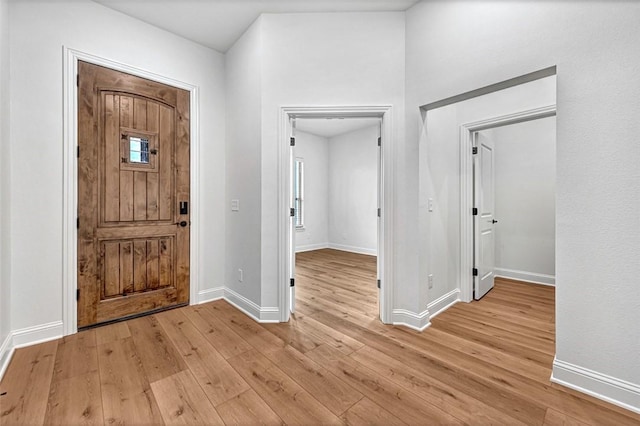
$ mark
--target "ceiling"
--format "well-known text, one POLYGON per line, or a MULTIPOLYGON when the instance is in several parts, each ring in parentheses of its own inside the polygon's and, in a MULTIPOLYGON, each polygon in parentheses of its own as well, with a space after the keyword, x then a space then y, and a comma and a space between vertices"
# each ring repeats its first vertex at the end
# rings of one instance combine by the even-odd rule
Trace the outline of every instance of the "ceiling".
POLYGON ((93 0, 103 5, 223 53, 227 51, 261 13, 291 13, 336 12, 405 11, 419 0, 93 0))
POLYGON ((296 130, 327 138, 331 138, 343 134, 369 127, 380 123, 380 118, 306 118, 302 119, 298 118, 296 121, 296 130))

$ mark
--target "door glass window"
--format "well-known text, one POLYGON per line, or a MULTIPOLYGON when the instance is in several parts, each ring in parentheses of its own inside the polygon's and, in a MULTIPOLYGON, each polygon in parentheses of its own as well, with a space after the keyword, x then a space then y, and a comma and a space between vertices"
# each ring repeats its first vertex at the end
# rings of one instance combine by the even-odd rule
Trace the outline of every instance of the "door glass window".
POLYGON ((149 140, 139 137, 131 136, 129 140, 129 163, 149 164, 149 140))

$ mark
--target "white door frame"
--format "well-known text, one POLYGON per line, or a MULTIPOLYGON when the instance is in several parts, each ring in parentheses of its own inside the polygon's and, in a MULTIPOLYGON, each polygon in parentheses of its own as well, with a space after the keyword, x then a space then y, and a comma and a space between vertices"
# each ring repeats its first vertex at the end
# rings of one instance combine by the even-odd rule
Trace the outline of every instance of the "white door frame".
POLYGON ((279 307, 281 314, 281 321, 285 322, 289 320, 290 293, 289 288, 290 253, 293 249, 290 245, 290 213, 290 199, 289 195, 290 181, 289 165, 290 161, 290 118, 363 117, 382 117, 382 131, 380 185, 379 205, 381 209, 379 231, 378 258, 379 278, 381 282, 379 297, 381 321, 389 324, 392 320, 392 312, 394 287, 393 276, 394 259, 393 240, 393 206, 392 199, 394 179, 393 171, 395 146, 393 135, 392 107, 388 105, 375 105, 373 106, 315 106, 281 107, 280 114, 279 139, 278 185, 279 199, 278 209, 279 219, 278 259, 279 307))
POLYGON ((78 186, 77 165, 78 88, 76 82, 78 71, 78 60, 105 67, 189 91, 190 95, 190 198, 191 205, 190 220, 190 304, 198 303, 199 283, 199 209, 200 203, 199 176, 199 103, 198 98, 199 90, 196 86, 108 59, 70 48, 64 46, 63 51, 63 222, 62 273, 63 286, 62 305, 63 335, 77 333, 77 304, 76 300, 77 280, 77 190, 78 186))
POLYGON ((460 264, 459 277, 460 299, 465 302, 471 302, 473 298, 473 292, 474 278, 472 272, 474 265, 474 218, 472 214, 474 189, 473 160, 472 150, 475 132, 508 125, 549 117, 556 115, 556 104, 528 110, 460 125, 460 195, 461 216, 460 223, 460 264))

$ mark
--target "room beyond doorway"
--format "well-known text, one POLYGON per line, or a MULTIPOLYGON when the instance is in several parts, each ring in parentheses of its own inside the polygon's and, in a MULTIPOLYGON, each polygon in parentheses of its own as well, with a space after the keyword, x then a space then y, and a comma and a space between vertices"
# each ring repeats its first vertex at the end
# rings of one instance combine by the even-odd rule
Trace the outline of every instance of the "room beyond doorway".
MULTIPOLYGON (((384 172, 390 167, 392 155, 390 107, 318 107, 282 108, 282 145, 280 169, 282 180, 281 189, 282 211, 288 220, 282 225, 287 231, 281 240, 280 261, 283 286, 280 294, 282 321, 288 321, 290 313, 295 312, 295 283, 296 273, 295 258, 296 236, 305 223, 305 216, 309 209, 304 194, 304 189, 294 187, 296 174, 306 169, 305 161, 296 161, 296 122, 305 119, 323 120, 328 121, 340 120, 345 123, 351 119, 372 119, 376 125, 376 133, 371 143, 377 151, 377 162, 373 165, 375 173, 367 179, 378 183, 373 196, 375 200, 371 213, 372 218, 377 224, 376 244, 364 254, 377 255, 377 276, 371 284, 374 290, 379 292, 379 317, 382 322, 390 322, 391 295, 392 277, 390 240, 387 234, 391 232, 392 212, 390 202, 385 196, 392 188, 391 175, 384 172)), ((347 248, 348 244, 343 247, 336 247, 342 249, 347 248)), ((321 247, 306 247, 312 249, 321 247)))

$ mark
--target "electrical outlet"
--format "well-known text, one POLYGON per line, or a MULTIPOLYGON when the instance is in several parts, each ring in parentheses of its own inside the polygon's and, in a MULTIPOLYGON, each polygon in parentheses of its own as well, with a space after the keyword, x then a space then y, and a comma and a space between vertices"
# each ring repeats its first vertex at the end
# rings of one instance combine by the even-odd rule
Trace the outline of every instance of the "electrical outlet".
POLYGON ((433 274, 429 274, 428 277, 428 288, 431 289, 433 288, 433 274))
POLYGON ((430 198, 428 200, 428 210, 429 212, 433 212, 434 208, 433 200, 434 199, 430 198))
POLYGON ((238 269, 238 280, 239 282, 243 282, 243 271, 242 269, 238 269))
POLYGON ((231 210, 234 211, 238 211, 240 210, 239 201, 238 199, 232 199, 231 202, 231 210))

